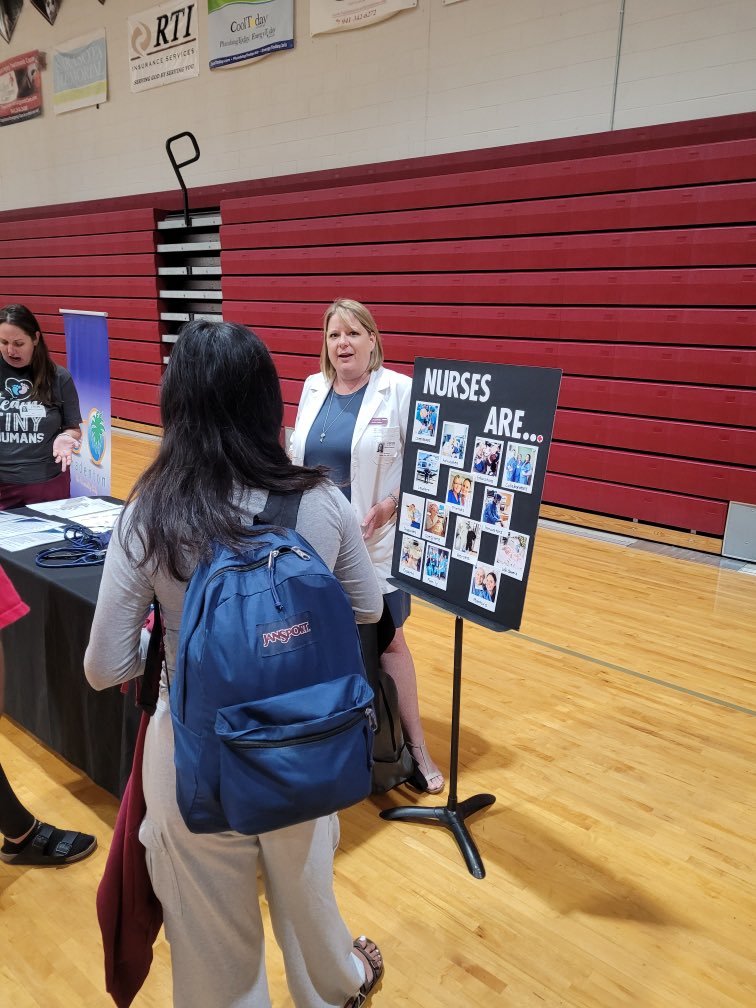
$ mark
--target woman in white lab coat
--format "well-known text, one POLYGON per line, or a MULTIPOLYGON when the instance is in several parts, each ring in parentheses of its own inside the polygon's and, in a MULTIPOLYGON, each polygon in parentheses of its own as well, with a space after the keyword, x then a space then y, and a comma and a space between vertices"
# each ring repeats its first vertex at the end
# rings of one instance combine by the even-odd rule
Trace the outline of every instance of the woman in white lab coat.
POLYGON ((411 381, 406 375, 384 368, 381 337, 372 314, 363 304, 350 299, 338 299, 325 311, 319 373, 306 378, 291 441, 291 459, 296 464, 329 466, 332 478, 352 504, 363 529, 363 536, 396 628, 395 638, 382 657, 382 665, 397 685, 402 725, 416 769, 411 782, 422 791, 437 794, 446 786, 443 775, 428 753, 420 718, 415 669, 402 627, 410 611, 408 594, 389 585, 400 490, 403 451, 410 405, 411 381))

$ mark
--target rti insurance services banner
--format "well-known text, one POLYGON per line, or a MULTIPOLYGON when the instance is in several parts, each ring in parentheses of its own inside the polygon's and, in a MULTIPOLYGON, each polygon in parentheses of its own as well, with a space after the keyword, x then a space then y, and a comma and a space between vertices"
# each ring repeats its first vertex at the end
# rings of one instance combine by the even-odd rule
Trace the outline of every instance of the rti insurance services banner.
POLYGON ((417 0, 365 0, 310 0, 310 25, 311 35, 315 35, 359 28, 384 20, 404 9, 417 7, 417 0))
POLYGON ((139 92, 193 77, 199 76, 198 16, 196 2, 184 3, 166 3, 128 18, 128 37, 130 82, 131 92, 139 92))
POLYGON ((294 0, 248 0, 242 3, 235 0, 208 0, 208 29, 210 68, 214 69, 261 57, 276 51, 290 49, 294 47, 294 0))

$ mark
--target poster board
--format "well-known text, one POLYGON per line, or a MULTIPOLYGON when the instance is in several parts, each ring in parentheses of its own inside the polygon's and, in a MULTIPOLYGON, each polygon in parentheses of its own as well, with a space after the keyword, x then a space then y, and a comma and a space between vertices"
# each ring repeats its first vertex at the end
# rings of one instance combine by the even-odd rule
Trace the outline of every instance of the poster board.
POLYGON ((406 434, 391 583, 460 616, 497 631, 520 628, 562 372, 554 369, 423 358, 415 359, 408 426, 406 434))

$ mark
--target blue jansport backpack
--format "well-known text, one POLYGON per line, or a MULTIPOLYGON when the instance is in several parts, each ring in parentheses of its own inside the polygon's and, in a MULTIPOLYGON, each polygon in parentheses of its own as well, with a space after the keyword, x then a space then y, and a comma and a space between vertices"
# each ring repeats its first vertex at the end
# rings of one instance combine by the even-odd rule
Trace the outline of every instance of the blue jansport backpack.
POLYGON ((365 798, 371 791, 372 746, 374 729, 373 692, 366 678, 358 631, 351 605, 340 583, 309 544, 294 529, 300 496, 271 497, 254 524, 261 534, 241 553, 217 545, 211 562, 199 566, 188 583, 179 637, 175 675, 170 687, 170 705, 174 732, 178 806, 188 828, 197 834, 231 830, 255 835, 341 810, 365 798))

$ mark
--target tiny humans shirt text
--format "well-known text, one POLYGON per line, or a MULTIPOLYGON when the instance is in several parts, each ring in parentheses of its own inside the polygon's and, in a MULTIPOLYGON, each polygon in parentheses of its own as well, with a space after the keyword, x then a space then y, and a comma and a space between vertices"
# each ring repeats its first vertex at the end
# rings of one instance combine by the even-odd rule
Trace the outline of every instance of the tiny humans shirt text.
POLYGON ((0 482, 26 484, 42 482, 55 478, 61 471, 60 465, 54 461, 52 451, 54 439, 61 431, 78 427, 82 423, 78 396, 72 377, 66 369, 56 364, 53 406, 47 406, 30 398, 33 385, 30 368, 12 368, 0 357, 0 482))

